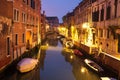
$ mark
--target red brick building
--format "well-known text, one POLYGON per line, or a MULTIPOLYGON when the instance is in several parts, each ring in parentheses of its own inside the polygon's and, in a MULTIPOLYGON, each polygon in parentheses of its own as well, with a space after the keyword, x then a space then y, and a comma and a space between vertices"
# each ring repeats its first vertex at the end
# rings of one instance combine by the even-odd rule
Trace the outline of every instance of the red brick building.
POLYGON ((12 42, 11 44, 12 38, 12 29, 11 31, 12 25, 12 13, 9 13, 10 10, 12 10, 12 2, 8 2, 5 0, 1 0, 0 3, 0 69, 4 68, 5 66, 6 65, 10 63, 12 58, 11 54, 12 56, 12 42), (11 5, 8 5, 9 4, 11 5), (6 10, 7 9, 9 10, 6 10))
MULTIPOLYGON (((15 1, 11 0, 1 0, 0 5, 0 15, 1 17, 2 15, 2 19, 0 16, 0 22, 3 26, 3 21, 7 20, 4 24, 5 24, 9 27, 10 27, 7 32, 9 31, 10 34, 8 34, 5 32, 6 35, 2 35, 2 36, 6 38, 5 39, 1 37, 1 35, 0 36, 0 43, 2 43, 4 47, 1 47, 0 45, 0 51, 4 51, 0 53, 0 55, 2 55, 2 56, 6 56, 7 53, 9 55, 11 59, 8 61, 11 61, 18 58, 19 57, 23 54, 26 49, 28 49, 32 48, 37 44, 40 42, 40 24, 41 18, 40 16, 41 4, 40 0, 13 0, 15 1), (9 53, 7 52, 9 51, 9 53), (8 51, 7 50, 8 48, 8 51)), ((3 57, 0 56, 0 61, 4 60, 3 61, 3 62, 6 61, 7 58, 3 57)))
POLYGON ((14 0, 13 5, 13 21, 14 19, 13 28, 14 26, 13 30, 13 34, 14 32, 13 37, 14 53, 14 58, 15 58, 21 55, 26 49, 26 48, 28 49, 34 47, 38 40, 37 41, 38 37, 38 31, 39 33, 38 29, 39 30, 38 28, 40 27, 40 1, 38 0, 14 0))

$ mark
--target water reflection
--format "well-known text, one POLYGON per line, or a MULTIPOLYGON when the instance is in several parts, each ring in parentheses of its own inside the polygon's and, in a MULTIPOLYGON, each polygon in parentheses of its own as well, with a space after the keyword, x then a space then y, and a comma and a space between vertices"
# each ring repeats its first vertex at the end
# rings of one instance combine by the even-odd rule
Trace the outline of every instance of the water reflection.
POLYGON ((70 49, 69 50, 68 49, 66 53, 66 51, 65 48, 62 52, 62 54, 65 58, 65 61, 69 62, 71 64, 72 68, 73 75, 75 76, 76 80, 100 80, 99 76, 95 73, 86 68, 86 66, 82 58, 80 58, 76 56, 72 53, 70 49))
POLYGON ((44 70, 44 66, 46 54, 46 50, 43 48, 42 48, 40 56, 40 67, 43 71, 44 70))
POLYGON ((59 40, 55 39, 49 38, 51 39, 47 39, 45 43, 46 44, 50 46, 57 46, 58 45, 58 41, 59 40))

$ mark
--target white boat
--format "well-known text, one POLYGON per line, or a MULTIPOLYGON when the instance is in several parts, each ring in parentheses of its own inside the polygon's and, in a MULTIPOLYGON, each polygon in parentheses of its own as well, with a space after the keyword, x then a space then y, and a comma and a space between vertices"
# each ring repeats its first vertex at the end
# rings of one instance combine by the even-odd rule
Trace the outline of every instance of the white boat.
POLYGON ((69 48, 73 48, 73 46, 74 46, 72 41, 66 41, 65 44, 66 47, 69 48))
POLYGON ((101 77, 101 80, 117 80, 117 79, 110 77, 101 77))
POLYGON ((103 68, 101 67, 96 63, 93 61, 89 59, 85 59, 84 62, 91 68, 97 72, 101 72, 105 70, 101 69, 103 68))
POLYGON ((30 71, 34 69, 38 62, 38 60, 37 59, 29 58, 25 58, 21 60, 17 65, 17 69, 22 73, 30 71))

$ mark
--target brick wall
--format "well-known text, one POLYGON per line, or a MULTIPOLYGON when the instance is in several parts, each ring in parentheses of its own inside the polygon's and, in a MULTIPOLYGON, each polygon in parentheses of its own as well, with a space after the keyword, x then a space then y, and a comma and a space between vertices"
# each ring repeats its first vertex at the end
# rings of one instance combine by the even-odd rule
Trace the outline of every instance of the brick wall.
POLYGON ((0 0, 0 15, 1 15, 5 17, 12 18, 13 13, 12 8, 13 10, 13 6, 12 3, 14 2, 5 0, 0 0))

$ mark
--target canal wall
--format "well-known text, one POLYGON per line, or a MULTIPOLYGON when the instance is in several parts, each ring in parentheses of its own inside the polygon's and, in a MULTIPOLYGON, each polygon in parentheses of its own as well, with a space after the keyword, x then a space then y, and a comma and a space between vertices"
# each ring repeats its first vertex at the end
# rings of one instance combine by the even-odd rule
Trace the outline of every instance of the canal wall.
POLYGON ((110 70, 114 72, 114 73, 118 75, 118 76, 120 80, 120 59, 116 58, 117 57, 112 56, 107 53, 104 52, 98 53, 98 51, 94 52, 94 55, 92 52, 90 48, 90 47, 87 46, 83 44, 81 44, 77 42, 75 42, 75 45, 76 47, 84 52, 85 52, 85 54, 89 55, 90 58, 92 58, 98 62, 106 67, 110 70), (92 53, 89 53, 90 52, 92 53))
POLYGON ((95 57, 96 59, 97 60, 103 64, 109 67, 109 69, 110 67, 112 71, 119 75, 120 78, 120 59, 117 58, 108 54, 109 53, 102 52, 100 53, 98 53, 94 55, 94 59, 95 57))

